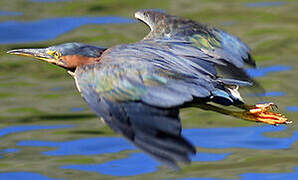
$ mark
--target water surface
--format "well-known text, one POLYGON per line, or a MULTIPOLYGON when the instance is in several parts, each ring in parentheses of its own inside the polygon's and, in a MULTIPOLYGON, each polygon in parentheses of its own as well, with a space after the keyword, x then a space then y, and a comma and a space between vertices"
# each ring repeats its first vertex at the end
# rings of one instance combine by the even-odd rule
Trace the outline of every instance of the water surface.
POLYGON ((20 16, 23 14, 21 12, 7 11, 0 11, 0 16, 20 16))
POLYGON ((111 24, 128 23, 132 23, 136 21, 128 18, 120 17, 62 17, 60 18, 51 18, 34 21, 9 21, 1 22, 0 25, 1 32, 0 33, 0 44, 11 44, 33 42, 44 41, 53 39, 63 34, 81 26, 89 24, 111 24))
POLYGON ((253 8, 258 7, 265 7, 280 6, 285 5, 285 2, 279 1, 274 1, 270 2, 270 1, 268 2, 259 2, 245 3, 245 6, 248 7, 253 7, 251 8, 255 7, 253 8))
POLYGON ((257 94, 248 94, 248 96, 252 96, 267 97, 272 97, 285 96, 286 94, 286 93, 278 91, 271 91, 273 92, 268 92, 257 94))
POLYGON ((289 111, 294 112, 298 112, 298 106, 291 106, 286 108, 288 112, 289 111))
POLYGON ((292 69, 293 68, 289 66, 279 65, 275 65, 273 66, 264 67, 250 68, 246 69, 246 72, 252 77, 256 78, 265 76, 269 73, 276 72, 288 71, 292 69))
POLYGON ((37 2, 48 3, 61 2, 65 2, 70 1, 72 0, 28 0, 31 2, 37 2))
POLYGON ((46 130, 55 129, 66 128, 75 127, 72 125, 22 125, 18 126, 11 126, 0 129, 0 137, 10 134, 18 133, 21 132, 37 130, 46 130))
POLYGON ((0 173, 0 180, 63 180, 61 179, 56 179, 47 177, 43 175, 37 173, 25 172, 7 172, 3 173, 0 173))

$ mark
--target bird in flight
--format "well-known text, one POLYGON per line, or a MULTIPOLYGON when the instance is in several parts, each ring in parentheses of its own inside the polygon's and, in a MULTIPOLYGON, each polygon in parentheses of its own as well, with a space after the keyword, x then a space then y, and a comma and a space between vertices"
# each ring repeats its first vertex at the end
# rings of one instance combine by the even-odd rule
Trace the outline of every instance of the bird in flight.
POLYGON ((9 51, 6 53, 24 56, 28 56, 57 65, 65 69, 74 77, 78 91, 96 114, 104 120, 116 133, 120 134, 136 146, 162 163, 175 169, 179 169, 178 162, 190 163, 190 155, 196 154, 196 148, 186 139, 181 134, 181 124, 179 114, 180 108, 195 107, 216 112, 250 121, 261 122, 274 125, 290 123, 284 115, 269 111, 276 106, 270 103, 247 105, 238 92, 238 87, 245 86, 260 86, 244 70, 244 65, 255 66, 255 62, 251 57, 249 47, 236 37, 220 29, 209 26, 187 19, 175 16, 156 10, 140 10, 135 13, 135 17, 150 27, 150 32, 146 37, 136 43, 117 45, 110 48, 104 48, 78 43, 68 43, 46 48, 32 49, 18 49, 9 51), (230 110, 222 107, 231 105, 242 109, 238 111, 230 110))

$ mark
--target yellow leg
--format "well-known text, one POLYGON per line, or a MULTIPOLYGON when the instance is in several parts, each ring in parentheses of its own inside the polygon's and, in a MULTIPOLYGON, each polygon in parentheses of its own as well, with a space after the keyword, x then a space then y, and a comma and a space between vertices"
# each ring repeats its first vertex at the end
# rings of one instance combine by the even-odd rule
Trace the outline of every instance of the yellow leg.
POLYGON ((275 103, 264 103, 266 104, 248 105, 244 105, 240 108, 245 109, 245 111, 233 111, 225 109, 209 104, 201 104, 195 105, 198 107, 205 110, 209 110, 217 112, 223 114, 232 116, 246 120, 250 121, 261 122, 273 125, 283 124, 287 124, 292 123, 292 121, 288 121, 287 118, 283 115, 279 113, 270 112, 268 111, 276 107, 277 106, 273 104, 275 103))

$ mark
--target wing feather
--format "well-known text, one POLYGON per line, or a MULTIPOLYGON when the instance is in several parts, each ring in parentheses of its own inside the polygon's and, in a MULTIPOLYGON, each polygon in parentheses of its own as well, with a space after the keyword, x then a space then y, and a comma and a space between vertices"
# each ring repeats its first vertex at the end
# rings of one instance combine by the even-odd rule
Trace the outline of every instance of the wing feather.
POLYGON ((196 22, 191 20, 170 15, 160 11, 152 10, 142 10, 135 13, 135 17, 150 27, 151 31, 143 40, 144 42, 148 41, 152 41, 157 44, 163 44, 164 46, 168 46, 169 50, 178 57, 183 57, 186 63, 192 62, 194 64, 201 66, 207 61, 215 68, 219 69, 219 72, 211 68, 207 69, 215 75, 216 75, 220 72, 223 77, 227 76, 229 78, 233 77, 239 80, 248 81, 253 83, 262 91, 258 84, 251 78, 247 75, 243 68, 245 64, 255 67, 256 65, 250 54, 250 48, 238 38, 222 30, 196 22), (234 73, 224 70, 226 69, 231 69, 234 73))

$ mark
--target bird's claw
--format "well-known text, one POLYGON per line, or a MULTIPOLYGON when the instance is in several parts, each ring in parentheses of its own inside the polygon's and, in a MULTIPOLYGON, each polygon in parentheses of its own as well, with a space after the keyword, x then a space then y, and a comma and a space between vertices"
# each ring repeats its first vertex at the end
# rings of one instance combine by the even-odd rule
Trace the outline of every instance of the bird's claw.
POLYGON ((259 122, 261 122, 277 126, 277 125, 282 124, 289 124, 293 122, 291 121, 289 121, 285 116, 280 113, 269 112, 269 110, 274 110, 278 109, 276 105, 273 103, 266 103, 262 104, 258 104, 254 106, 250 109, 249 110, 247 115, 251 118, 259 122))

